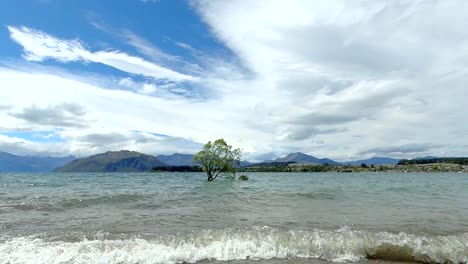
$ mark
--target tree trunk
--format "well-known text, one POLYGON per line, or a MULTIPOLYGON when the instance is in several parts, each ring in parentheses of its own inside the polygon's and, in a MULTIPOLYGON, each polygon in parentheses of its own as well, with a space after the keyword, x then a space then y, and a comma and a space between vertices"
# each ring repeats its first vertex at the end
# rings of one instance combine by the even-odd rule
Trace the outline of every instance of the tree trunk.
POLYGON ((207 171, 207 176, 208 176, 207 180, 209 181, 213 181, 214 180, 213 175, 214 174, 210 171, 207 171))

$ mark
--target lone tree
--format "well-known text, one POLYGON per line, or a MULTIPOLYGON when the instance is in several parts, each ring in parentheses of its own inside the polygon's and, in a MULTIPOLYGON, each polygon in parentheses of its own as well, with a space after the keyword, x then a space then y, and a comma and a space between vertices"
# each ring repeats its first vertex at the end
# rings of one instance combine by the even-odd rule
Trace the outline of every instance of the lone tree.
POLYGON ((209 141, 200 152, 197 153, 194 157, 195 162, 200 163, 207 174, 207 180, 212 181, 218 177, 222 173, 231 173, 235 174, 235 165, 240 165, 241 155, 241 149, 233 149, 232 146, 227 144, 224 139, 218 139, 213 142, 209 141))

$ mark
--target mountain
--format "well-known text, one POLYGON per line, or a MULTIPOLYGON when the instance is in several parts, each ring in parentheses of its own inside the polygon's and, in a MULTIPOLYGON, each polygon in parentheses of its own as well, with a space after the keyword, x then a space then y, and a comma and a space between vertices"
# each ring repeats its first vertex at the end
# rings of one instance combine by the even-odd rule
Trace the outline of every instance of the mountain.
POLYGON ((159 155, 155 157, 158 159, 162 162, 170 166, 189 166, 194 165, 194 163, 193 159, 194 155, 192 154, 185 154, 173 153, 175 154, 167 155, 159 155))
POLYGON ((431 156, 427 156, 423 157, 418 157, 411 159, 414 160, 425 160, 436 159, 439 157, 431 156))
POLYGON ((244 160, 241 160, 239 165, 242 167, 250 166, 251 165, 255 164, 255 163, 244 160))
POLYGON ((19 156, 4 152, 0 152, 0 171, 3 172, 48 172, 52 171, 56 168, 62 166, 67 163, 77 158, 73 157, 50 157, 28 156, 19 156))
MULTIPOLYGON (((159 159, 159 160, 170 166, 190 166, 197 165, 193 160, 194 155, 192 154, 185 154, 173 153, 175 154, 167 155, 159 155, 155 157, 159 159)), ((252 163, 248 161, 243 160, 239 163, 241 167, 250 165, 254 163, 252 163)))
POLYGON ((297 162, 292 161, 286 162, 282 162, 264 161, 266 162, 255 163, 251 163, 244 166, 245 167, 270 167, 283 166, 287 166, 291 164, 295 164, 297 162))
POLYGON ((342 164, 347 165, 347 164, 354 165, 360 165, 364 163, 364 164, 369 165, 393 165, 397 164, 400 160, 401 159, 397 159, 382 157, 373 157, 368 159, 362 160, 357 160, 353 161, 341 162, 342 164))
POLYGON ((55 170, 58 172, 133 172, 150 171, 153 167, 164 166, 168 166, 155 157, 134 151, 122 150, 121 151, 109 152, 95 155, 85 158, 75 160, 55 170))
POLYGON ((299 152, 295 152, 297 153, 291 153, 284 157, 278 158, 277 158, 271 162, 289 162, 304 163, 325 164, 335 165, 340 164, 337 162, 327 158, 319 159, 315 157, 299 152))

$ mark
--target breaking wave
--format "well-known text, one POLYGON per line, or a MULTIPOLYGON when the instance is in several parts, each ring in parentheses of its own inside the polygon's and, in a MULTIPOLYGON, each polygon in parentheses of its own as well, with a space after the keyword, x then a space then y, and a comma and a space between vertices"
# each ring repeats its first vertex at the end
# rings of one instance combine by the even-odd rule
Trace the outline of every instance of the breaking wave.
POLYGON ((385 232, 373 233, 352 230, 345 228, 333 231, 319 230, 306 231, 284 230, 267 227, 254 227, 245 229, 206 230, 170 235, 163 235, 145 239, 136 237, 131 237, 124 239, 109 239, 69 241, 62 241, 42 239, 35 237, 19 237, 0 240, 0 264, 33 263, 92 263, 121 264, 192 263, 204 260, 228 261, 232 260, 261 259, 284 259, 311 258, 339 262, 367 259, 429 263, 468 263, 468 233, 445 236, 434 236, 412 235, 403 233, 395 234, 385 232))

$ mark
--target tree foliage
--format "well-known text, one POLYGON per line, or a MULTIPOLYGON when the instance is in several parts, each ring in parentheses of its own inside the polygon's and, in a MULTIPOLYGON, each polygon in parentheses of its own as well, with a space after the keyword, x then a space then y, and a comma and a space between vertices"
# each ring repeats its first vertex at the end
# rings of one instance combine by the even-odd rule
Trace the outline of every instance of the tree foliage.
POLYGON ((241 149, 235 149, 230 145, 227 144, 224 139, 218 139, 213 142, 209 141, 200 152, 197 153, 194 157, 195 162, 201 164, 203 169, 207 174, 207 180, 212 181, 219 177, 221 173, 222 174, 226 174, 230 173, 235 174, 235 168, 240 165, 241 155, 241 149))

